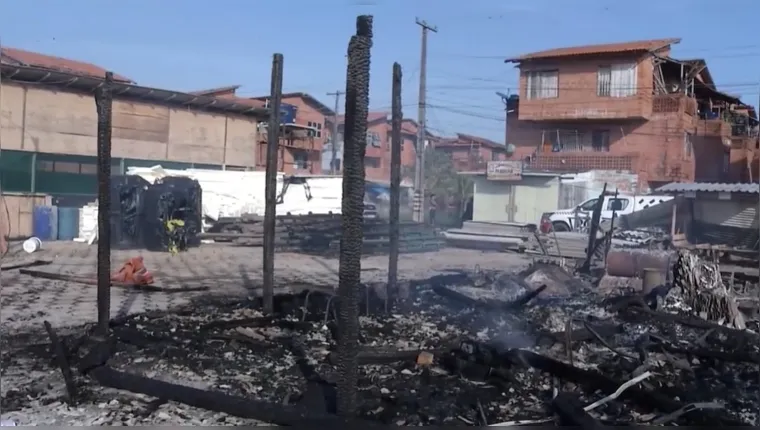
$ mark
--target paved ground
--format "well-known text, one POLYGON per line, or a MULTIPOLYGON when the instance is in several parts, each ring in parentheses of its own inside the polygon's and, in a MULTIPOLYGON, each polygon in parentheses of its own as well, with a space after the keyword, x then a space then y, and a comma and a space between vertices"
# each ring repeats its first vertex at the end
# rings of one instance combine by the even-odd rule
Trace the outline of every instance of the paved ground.
MULTIPOLYGON (((112 255, 112 269, 116 269, 129 258, 141 254, 149 270, 154 273, 157 285, 168 288, 195 286, 209 286, 209 292, 189 293, 143 293, 115 288, 111 290, 111 316, 166 309, 187 304, 193 296, 210 294, 236 297, 257 294, 262 276, 261 264, 262 258, 261 248, 239 247, 217 244, 203 246, 175 256, 164 253, 113 250, 112 255)), ((77 283, 48 280, 22 275, 15 269, 0 274, 0 327, 4 330, 23 330, 41 325, 45 319, 57 327, 79 325, 96 321, 96 287, 77 283)), ((403 279, 420 279, 447 269, 460 268, 472 268, 477 264, 484 268, 503 269, 517 268, 528 263, 528 258, 515 254, 474 251, 450 248, 439 252, 402 255, 399 260, 399 276, 403 279)), ((2 265, 36 258, 53 260, 53 264, 33 268, 47 272, 93 276, 96 271, 97 247, 73 242, 53 242, 45 244, 42 250, 32 255, 26 254, 16 248, 3 258, 2 265)), ((281 252, 275 256, 275 281, 278 286, 303 283, 337 286, 338 259, 281 252)), ((373 256, 363 259, 363 282, 381 281, 387 278, 388 256, 373 256)))

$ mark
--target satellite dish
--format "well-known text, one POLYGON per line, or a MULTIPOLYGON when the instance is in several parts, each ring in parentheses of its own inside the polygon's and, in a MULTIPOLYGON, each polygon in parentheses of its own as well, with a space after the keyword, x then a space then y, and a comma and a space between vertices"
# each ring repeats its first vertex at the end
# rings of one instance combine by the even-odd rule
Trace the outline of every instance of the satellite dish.
POLYGON ((515 152, 516 146, 510 143, 506 145, 506 151, 508 155, 512 155, 515 152))

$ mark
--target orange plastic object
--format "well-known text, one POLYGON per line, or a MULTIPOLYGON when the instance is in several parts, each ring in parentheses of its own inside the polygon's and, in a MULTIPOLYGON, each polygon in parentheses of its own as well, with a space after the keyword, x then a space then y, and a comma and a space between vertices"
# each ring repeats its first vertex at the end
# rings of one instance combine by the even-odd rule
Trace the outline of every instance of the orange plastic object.
POLYGON ((154 280, 152 275, 144 265, 142 256, 138 256, 129 259, 119 270, 111 276, 111 281, 120 283, 136 285, 149 285, 153 284, 154 280))

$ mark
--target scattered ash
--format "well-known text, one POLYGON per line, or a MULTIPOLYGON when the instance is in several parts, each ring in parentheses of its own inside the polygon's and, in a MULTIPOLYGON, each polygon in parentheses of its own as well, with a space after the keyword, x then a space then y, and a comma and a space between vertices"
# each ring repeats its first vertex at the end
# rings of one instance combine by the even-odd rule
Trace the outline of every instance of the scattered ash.
MULTIPOLYGON (((603 400, 632 378, 647 376, 618 395, 588 409, 586 416, 605 425, 721 425, 756 424, 759 354, 756 324, 741 332, 678 313, 678 296, 670 293, 663 308, 654 310, 624 293, 625 287, 602 295, 590 284, 557 270, 534 268, 520 274, 460 273, 411 282, 407 299, 396 303, 385 314, 383 301, 369 295, 363 306, 359 379, 360 419, 384 424, 416 426, 420 425, 567 424, 572 418, 560 412, 560 400, 570 396, 583 407, 603 400), (515 304, 538 286, 553 284, 527 303, 515 304)), ((111 331, 116 341, 108 364, 111 368, 176 384, 325 413, 334 409, 336 376, 333 358, 337 328, 333 316, 338 300, 316 293, 276 297, 277 317, 264 317, 256 300, 233 303, 202 302, 172 313, 138 315, 114 323, 111 331)), ((77 387, 77 405, 68 406, 64 383, 45 332, 4 338, 2 365, 2 418, 24 425, 263 425, 267 423, 101 386, 75 369, 92 342, 83 336, 91 327, 59 332, 65 344, 77 387)), ((578 406, 574 416, 585 413, 578 406)))

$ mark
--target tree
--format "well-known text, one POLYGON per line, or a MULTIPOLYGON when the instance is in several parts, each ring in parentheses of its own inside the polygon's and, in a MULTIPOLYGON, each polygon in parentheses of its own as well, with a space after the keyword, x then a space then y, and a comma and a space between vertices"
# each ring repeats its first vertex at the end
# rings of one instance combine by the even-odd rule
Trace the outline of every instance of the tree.
MULTIPOLYGON (((437 196, 439 207, 448 206, 455 208, 456 212, 450 215, 459 221, 468 201, 472 197, 473 191, 473 181, 469 176, 458 174, 454 164, 450 156, 444 152, 435 150, 434 148, 428 147, 425 151, 425 167, 424 171, 425 177, 425 189, 426 197, 433 193, 437 196)), ((410 167, 406 176, 414 177, 414 167, 410 167)))

